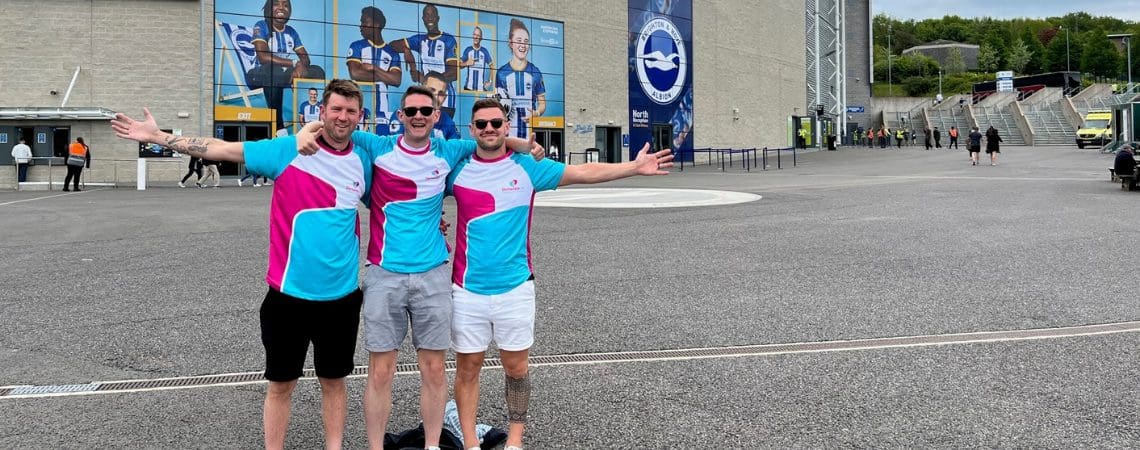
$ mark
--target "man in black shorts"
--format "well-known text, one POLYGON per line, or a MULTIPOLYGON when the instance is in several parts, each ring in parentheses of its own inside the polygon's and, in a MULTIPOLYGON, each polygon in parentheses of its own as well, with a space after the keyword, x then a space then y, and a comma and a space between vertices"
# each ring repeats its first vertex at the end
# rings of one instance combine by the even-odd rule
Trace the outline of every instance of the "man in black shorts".
POLYGON ((266 351, 266 377, 269 381, 262 415, 266 449, 283 449, 289 418, 292 392, 302 374, 308 347, 312 342, 315 371, 321 387, 325 449, 338 450, 342 447, 347 398, 344 378, 352 372, 362 299, 358 281, 360 247, 357 208, 360 199, 369 193, 371 178, 371 159, 365 151, 353 145, 351 137, 362 111, 362 93, 355 83, 347 80, 334 80, 326 87, 320 115, 324 131, 317 143, 319 149, 311 156, 298 155, 296 137, 289 136, 255 142, 237 143, 210 138, 174 136, 161 131, 147 110, 143 122, 118 113, 111 125, 119 137, 161 145, 192 156, 219 161, 244 162, 250 171, 275 179, 270 207, 268 272, 265 279, 269 288, 260 310, 263 343, 266 351))

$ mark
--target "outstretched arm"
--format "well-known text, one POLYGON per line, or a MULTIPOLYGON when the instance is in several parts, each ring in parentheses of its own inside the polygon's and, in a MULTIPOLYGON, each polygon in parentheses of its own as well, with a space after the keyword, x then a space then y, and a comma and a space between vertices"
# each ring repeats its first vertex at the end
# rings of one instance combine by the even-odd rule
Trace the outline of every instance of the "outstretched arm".
POLYGON ((148 109, 144 107, 144 121, 138 121, 129 117, 122 113, 117 113, 115 119, 111 121, 111 126, 118 137, 139 142, 158 144, 169 148, 174 151, 205 159, 220 161, 244 162, 243 142, 229 142, 214 138, 178 136, 167 133, 160 130, 148 109))
POLYGON ((673 156, 670 149, 665 149, 655 153, 649 153, 649 143, 646 143, 639 152, 635 160, 622 163, 590 163, 579 165, 567 165, 558 186, 574 184, 594 184, 639 175, 651 176, 656 175, 668 175, 668 171, 660 170, 672 167, 673 156))

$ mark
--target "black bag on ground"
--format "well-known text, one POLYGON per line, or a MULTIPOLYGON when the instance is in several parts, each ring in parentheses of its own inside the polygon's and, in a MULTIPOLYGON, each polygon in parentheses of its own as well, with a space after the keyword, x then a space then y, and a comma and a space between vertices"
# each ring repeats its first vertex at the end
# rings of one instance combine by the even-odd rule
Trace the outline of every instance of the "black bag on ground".
MULTIPOLYGON (((406 449, 423 450, 425 443, 425 434, 422 422, 418 427, 395 434, 390 432, 385 434, 384 445, 384 450, 402 450, 406 449)), ((507 434, 497 428, 493 428, 484 435, 480 448, 484 450, 491 450, 505 442, 507 438, 507 434)), ((443 450, 464 450, 463 442, 446 428, 442 430, 439 447, 443 450)))

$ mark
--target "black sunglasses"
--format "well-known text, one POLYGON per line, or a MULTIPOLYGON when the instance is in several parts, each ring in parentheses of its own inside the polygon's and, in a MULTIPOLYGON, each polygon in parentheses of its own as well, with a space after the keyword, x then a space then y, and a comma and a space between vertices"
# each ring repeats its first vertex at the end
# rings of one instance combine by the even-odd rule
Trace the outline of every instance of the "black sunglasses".
POLYGON ((498 129, 503 126, 504 120, 502 119, 498 119, 484 120, 480 119, 474 121, 475 128, 481 130, 485 128, 489 123, 493 129, 498 129))
POLYGON ((404 107, 403 111, 406 117, 414 117, 417 111, 422 115, 426 117, 431 115, 435 110, 435 108, 431 106, 423 106, 419 107, 404 107))

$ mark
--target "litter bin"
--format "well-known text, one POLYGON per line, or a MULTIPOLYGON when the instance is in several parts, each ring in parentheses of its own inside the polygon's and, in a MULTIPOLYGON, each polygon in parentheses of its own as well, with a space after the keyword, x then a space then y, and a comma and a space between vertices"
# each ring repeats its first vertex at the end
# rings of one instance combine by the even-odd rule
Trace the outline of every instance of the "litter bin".
POLYGON ((837 150, 836 143, 836 136, 834 135, 828 135, 826 140, 827 144, 827 147, 829 151, 833 151, 837 150))

